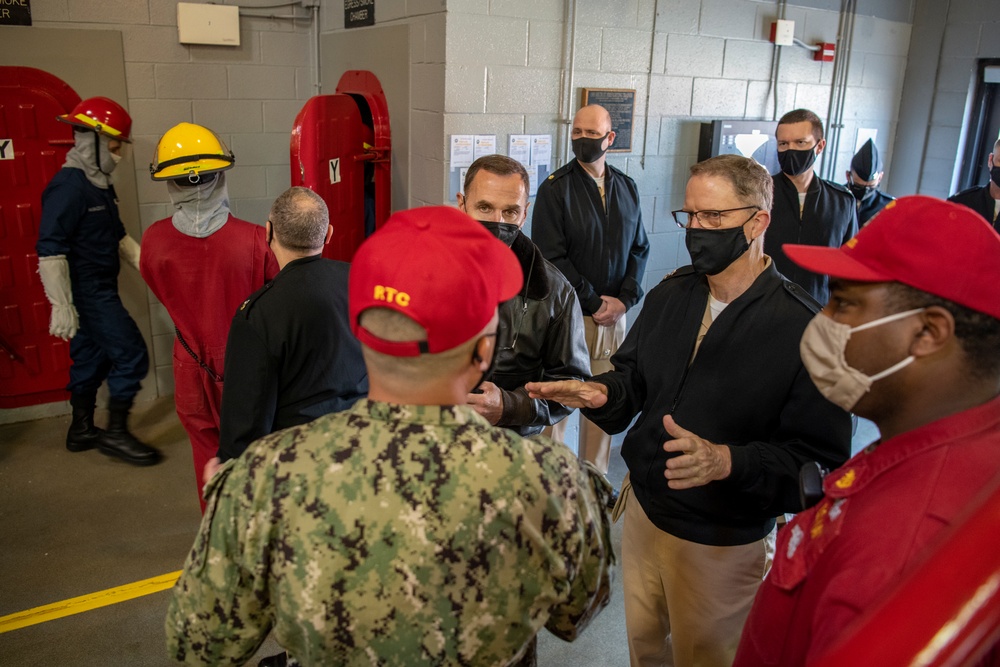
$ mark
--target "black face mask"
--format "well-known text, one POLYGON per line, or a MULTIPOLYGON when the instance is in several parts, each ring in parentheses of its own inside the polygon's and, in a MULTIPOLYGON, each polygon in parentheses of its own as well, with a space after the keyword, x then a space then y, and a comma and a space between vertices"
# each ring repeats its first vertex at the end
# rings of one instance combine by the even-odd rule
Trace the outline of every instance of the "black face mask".
POLYGON ((876 188, 873 186, 868 186, 851 183, 847 186, 857 201, 862 201, 872 196, 876 188))
POLYGON ((998 187, 1000 187, 1000 166, 995 165, 990 169, 990 173, 991 181, 998 187))
POLYGON ((697 273, 704 275, 715 275, 720 273, 728 267, 748 250, 749 244, 743 231, 744 227, 752 218, 739 227, 723 229, 708 229, 688 227, 686 231, 685 242, 690 255, 693 267, 697 273))
POLYGON ((783 173, 790 176, 796 176, 802 174, 814 165, 816 157, 815 149, 798 150, 792 149, 788 149, 783 152, 778 153, 779 164, 783 173))
POLYGON ((520 231, 520 226, 511 223, 480 221, 479 222, 498 239, 510 248, 520 231))
POLYGON ((605 139, 609 136, 610 132, 599 138, 590 138, 582 137, 572 140, 572 149, 574 154, 579 161, 583 163, 592 163, 598 161, 608 150, 602 147, 605 139))

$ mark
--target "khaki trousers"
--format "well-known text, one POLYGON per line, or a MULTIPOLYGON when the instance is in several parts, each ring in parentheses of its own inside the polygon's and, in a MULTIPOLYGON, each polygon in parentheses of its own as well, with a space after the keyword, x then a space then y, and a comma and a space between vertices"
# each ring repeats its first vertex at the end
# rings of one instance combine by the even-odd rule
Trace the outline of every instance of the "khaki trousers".
MULTIPOLYGON (((591 316, 583 315, 585 335, 591 358, 591 375, 595 376, 613 370, 610 358, 617 350, 624 338, 626 324, 624 315, 613 327, 602 327, 596 324, 591 316)), ((601 472, 606 475, 608 471, 612 437, 588 419, 580 415, 579 423, 578 459, 590 461, 601 472)), ((545 434, 560 442, 565 442, 566 418, 553 426, 545 430, 545 434)))
POLYGON ((727 547, 709 546, 683 540, 661 530, 650 521, 632 494, 627 477, 619 504, 624 503, 622 562, 626 624, 632 667, 720 667, 732 665, 743 627, 758 588, 770 567, 774 554, 775 530, 763 539, 746 545, 727 547))

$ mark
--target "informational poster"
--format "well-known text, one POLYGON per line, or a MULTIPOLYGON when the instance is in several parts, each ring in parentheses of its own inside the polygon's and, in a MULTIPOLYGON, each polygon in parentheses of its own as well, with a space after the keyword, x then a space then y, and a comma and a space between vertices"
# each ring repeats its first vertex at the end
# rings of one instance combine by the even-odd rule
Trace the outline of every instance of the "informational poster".
POLYGON ((474 135, 474 151, 473 158, 474 160, 484 156, 494 154, 497 152, 496 147, 496 135, 474 135))
POLYGON ((524 165, 531 165, 531 135, 515 135, 511 134, 509 138, 508 156, 524 165))
POLYGON ((470 166, 474 160, 474 135, 451 135, 450 165, 452 170, 470 166))
POLYGON ((582 105, 597 104, 605 108, 611 116, 612 131, 616 134, 615 141, 608 152, 631 152, 632 145, 635 100, 636 90, 632 89, 583 88, 582 105))
POLYGON ((552 154, 552 140, 551 135, 531 135, 531 147, 530 164, 536 166, 543 165, 550 166, 552 154))
MULTIPOLYGON (((528 170, 530 185, 530 196, 534 196, 540 181, 547 177, 551 170, 552 148, 552 135, 543 134, 508 135, 508 156, 522 164, 528 170)), ((475 160, 486 155, 498 153, 496 135, 450 135, 450 167, 449 190, 455 193, 463 193, 464 180, 467 170, 475 160)))

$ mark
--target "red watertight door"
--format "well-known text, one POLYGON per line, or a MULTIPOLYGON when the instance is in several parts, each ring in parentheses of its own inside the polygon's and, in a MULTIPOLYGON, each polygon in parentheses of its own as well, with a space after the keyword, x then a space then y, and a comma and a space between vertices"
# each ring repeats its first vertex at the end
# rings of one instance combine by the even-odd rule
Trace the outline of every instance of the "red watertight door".
POLYGON ((0 408, 6 409, 66 399, 69 362, 68 343, 48 334, 50 308, 37 273, 38 264, 35 249, 38 234, 42 191, 64 162, 66 153, 73 144, 72 126, 54 120, 57 115, 68 113, 81 99, 71 88, 57 77, 33 68, 0 66, 0 223, 0 408))
POLYGON ((389 215, 390 190, 389 133, 388 108, 378 80, 370 72, 350 71, 342 75, 336 94, 316 96, 307 101, 297 116, 292 130, 290 157, 292 185, 308 187, 321 196, 329 207, 334 235, 322 254, 326 257, 349 262, 362 241, 382 224, 389 215))

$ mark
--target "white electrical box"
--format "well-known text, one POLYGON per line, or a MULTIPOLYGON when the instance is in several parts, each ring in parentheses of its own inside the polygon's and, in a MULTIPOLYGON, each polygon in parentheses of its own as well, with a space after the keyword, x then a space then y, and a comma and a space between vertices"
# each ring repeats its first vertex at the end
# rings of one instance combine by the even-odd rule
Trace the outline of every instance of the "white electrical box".
POLYGON ((790 20, 778 20, 772 23, 771 30, 771 41, 775 44, 781 46, 789 46, 794 44, 794 21, 790 20))
POLYGON ((177 6, 177 23, 180 43, 235 46, 240 46, 239 13, 239 6, 190 3, 179 2, 177 6))

